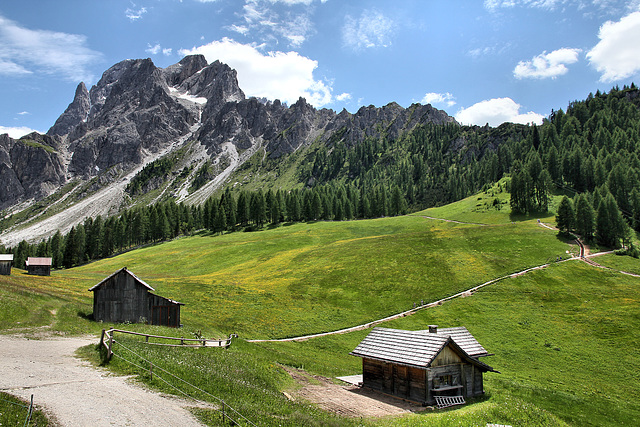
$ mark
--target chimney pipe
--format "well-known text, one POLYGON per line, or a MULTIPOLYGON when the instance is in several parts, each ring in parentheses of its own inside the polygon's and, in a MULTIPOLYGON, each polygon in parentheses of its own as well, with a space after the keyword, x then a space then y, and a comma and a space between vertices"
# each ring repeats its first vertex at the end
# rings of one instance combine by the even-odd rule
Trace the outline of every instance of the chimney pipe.
POLYGON ((432 333, 437 334, 437 329, 438 325, 429 325, 429 333, 432 333))

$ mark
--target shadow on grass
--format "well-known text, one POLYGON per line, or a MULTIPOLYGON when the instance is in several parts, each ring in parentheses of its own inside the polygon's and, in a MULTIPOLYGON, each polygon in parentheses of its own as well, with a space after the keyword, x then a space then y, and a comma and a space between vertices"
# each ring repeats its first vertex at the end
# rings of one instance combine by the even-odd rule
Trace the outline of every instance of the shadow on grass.
POLYGON ((544 212, 540 212, 534 211, 535 212, 530 212, 526 214, 518 213, 510 213, 509 216, 510 221, 515 222, 519 222, 537 219, 543 218, 547 218, 551 215, 549 211, 544 212))
POLYGON ((94 316, 93 312, 90 313, 79 310, 77 313, 78 317, 85 319, 85 320, 94 321, 94 316))

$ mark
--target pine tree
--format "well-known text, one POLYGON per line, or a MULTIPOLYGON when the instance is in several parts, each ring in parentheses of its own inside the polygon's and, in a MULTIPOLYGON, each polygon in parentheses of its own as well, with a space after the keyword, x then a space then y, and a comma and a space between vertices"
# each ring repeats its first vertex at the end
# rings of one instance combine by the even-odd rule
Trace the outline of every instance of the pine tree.
POLYGON ((249 196, 245 191, 241 191, 238 197, 237 204, 237 222, 244 226, 248 223, 250 217, 249 214, 249 196))
POLYGON ((640 231, 640 192, 637 187, 632 189, 631 196, 632 218, 631 224, 634 230, 640 231))
POLYGON ((625 222, 611 193, 607 193, 600 203, 596 217, 596 237, 599 243, 605 246, 616 248, 620 246, 620 240, 625 236, 625 222))
POLYGON ((576 232, 586 240, 590 240, 593 238, 594 230, 595 212, 593 208, 585 194, 578 194, 575 204, 576 218, 576 232))
POLYGON ((568 232, 573 230, 575 226, 575 214, 572 202, 567 196, 564 196, 559 204, 556 218, 556 222, 558 229, 562 232, 568 232))
POLYGON ((75 227, 72 227, 65 237, 65 246, 63 254, 63 265, 65 268, 69 268, 73 267, 76 263, 75 257, 77 250, 75 246, 74 246, 77 242, 75 235, 75 227))
POLYGON ((264 195, 261 189, 251 194, 250 209, 250 217, 254 224, 259 228, 263 226, 266 220, 266 205, 264 195))
POLYGON ((51 237, 51 248, 52 266, 55 268, 59 268, 62 266, 63 254, 63 245, 64 243, 63 238, 59 230, 51 237))

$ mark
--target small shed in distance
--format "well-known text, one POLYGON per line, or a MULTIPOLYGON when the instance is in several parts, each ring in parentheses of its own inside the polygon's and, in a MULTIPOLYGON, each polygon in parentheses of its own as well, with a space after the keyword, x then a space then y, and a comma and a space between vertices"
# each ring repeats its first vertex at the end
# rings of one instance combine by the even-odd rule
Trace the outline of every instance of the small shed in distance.
POLYGON ((10 275, 13 261, 13 254, 0 254, 0 275, 10 275))
POLYGON ((180 307, 184 304, 152 293, 153 288, 124 267, 103 280, 88 290, 94 292, 93 314, 94 320, 117 323, 129 322, 134 323, 147 322, 154 325, 158 325, 176 327, 180 327, 180 307))
POLYGON ((363 386, 378 390, 408 400, 431 406, 440 399, 457 397, 459 403, 464 403, 464 398, 483 395, 483 373, 488 371, 497 372, 490 366, 482 362, 477 358, 490 355, 464 327, 437 329, 437 326, 430 326, 428 331, 411 331, 376 327, 369 334, 350 354, 363 358, 363 386))
POLYGON ((28 274, 44 276, 50 276, 52 263, 52 258, 38 257, 28 257, 26 264, 28 274))

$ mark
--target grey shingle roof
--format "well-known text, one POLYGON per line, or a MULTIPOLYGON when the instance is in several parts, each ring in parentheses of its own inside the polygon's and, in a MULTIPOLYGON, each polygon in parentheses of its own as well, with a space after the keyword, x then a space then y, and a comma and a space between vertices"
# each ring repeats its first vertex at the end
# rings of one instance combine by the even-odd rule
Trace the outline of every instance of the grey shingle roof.
POLYGON ((424 368, 429 367, 433 361, 445 346, 451 344, 461 350, 469 360, 492 371, 491 367, 477 360, 477 356, 488 355, 486 351, 464 327, 439 329, 437 333, 430 333, 426 331, 411 331, 376 327, 369 334, 350 354, 356 356, 380 360, 400 364, 424 368))
MULTIPOLYGON (((457 345, 461 347, 469 356, 476 357, 485 356, 489 354, 484 348, 466 328, 467 327, 455 327, 451 328, 442 328, 438 329, 437 334, 451 337, 457 345)), ((427 331, 421 331, 425 333, 430 333, 427 331)))
POLYGON ((137 281, 145 287, 152 291, 156 290, 153 288, 141 279, 139 278, 125 267, 123 267, 123 268, 115 272, 109 276, 104 279, 100 282, 89 289, 89 291, 94 291, 104 283, 114 276, 118 274, 123 271, 124 271, 130 275, 137 281))

